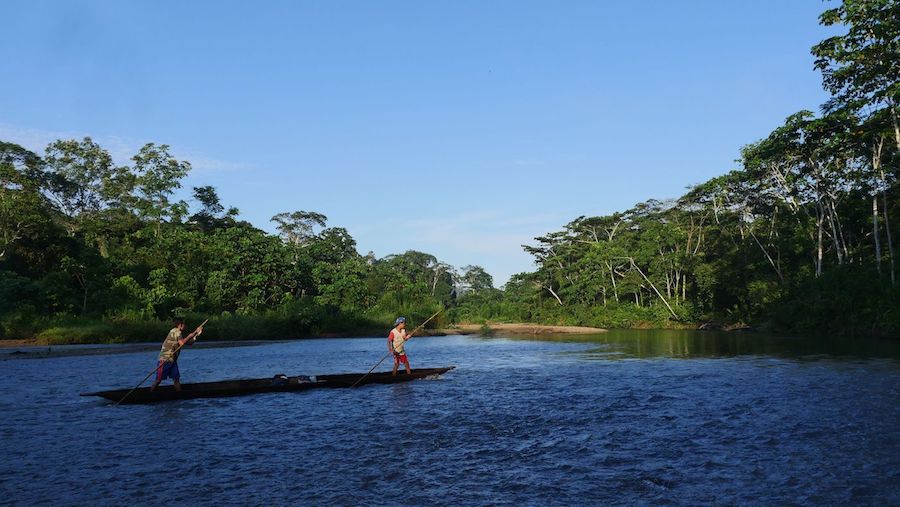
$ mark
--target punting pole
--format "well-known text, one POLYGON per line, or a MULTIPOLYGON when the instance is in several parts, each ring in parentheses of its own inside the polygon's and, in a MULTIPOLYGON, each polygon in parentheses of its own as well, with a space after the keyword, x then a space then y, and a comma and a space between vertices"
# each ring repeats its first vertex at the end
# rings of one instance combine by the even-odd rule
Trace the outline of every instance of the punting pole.
MULTIPOLYGON (((353 384, 351 388, 355 387, 364 379, 370 374, 386 359, 393 353, 393 350, 380 359, 370 370, 353 384)), ((423 328, 426 324, 432 320, 438 315, 444 311, 443 307, 442 309, 436 312, 430 317, 420 325, 407 335, 407 339, 411 338, 414 334, 423 328)))
MULTIPOLYGON (((118 401, 114 405, 115 407, 119 405, 137 389, 148 379, 155 373, 159 370, 159 366, 157 366, 138 384, 127 393, 118 401)), ((173 352, 173 354, 177 354, 188 342, 186 339, 185 342, 179 345, 173 352)), ((198 328, 203 327, 210 319, 206 319, 198 328)))

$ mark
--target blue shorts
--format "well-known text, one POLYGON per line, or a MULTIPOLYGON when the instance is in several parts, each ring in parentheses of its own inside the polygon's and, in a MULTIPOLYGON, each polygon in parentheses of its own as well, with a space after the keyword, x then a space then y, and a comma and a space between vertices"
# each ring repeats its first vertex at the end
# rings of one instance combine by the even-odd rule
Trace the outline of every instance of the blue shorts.
POLYGON ((156 378, 158 382, 170 377, 173 380, 180 380, 180 375, 177 362, 171 362, 159 361, 156 373, 156 378))

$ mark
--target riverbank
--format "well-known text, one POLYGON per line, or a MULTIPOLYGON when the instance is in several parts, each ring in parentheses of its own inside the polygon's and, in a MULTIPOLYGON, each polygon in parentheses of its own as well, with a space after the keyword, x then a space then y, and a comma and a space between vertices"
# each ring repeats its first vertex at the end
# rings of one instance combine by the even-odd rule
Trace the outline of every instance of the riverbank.
POLYGON ((428 330, 427 334, 431 335, 490 334, 497 333, 521 335, 570 334, 591 334, 606 333, 607 329, 594 327, 576 326, 545 325, 528 323, 488 323, 484 324, 462 323, 446 329, 428 330))
MULTIPOLYGON (((158 343, 153 340, 158 334, 160 341, 169 327, 163 323, 154 335, 149 334, 147 329, 142 329, 143 333, 130 333, 124 329, 120 329, 121 334, 113 335, 105 333, 92 334, 81 328, 56 329, 51 333, 29 339, 0 340, 0 349, 18 349, 24 354, 40 354, 47 355, 47 350, 54 347, 79 345, 87 348, 79 349, 78 355, 94 353, 91 346, 98 345, 121 347, 123 351, 128 352, 159 347, 158 343), (130 340, 126 338, 135 335, 144 339, 130 340)), ((593 327, 548 325, 525 323, 495 323, 485 324, 461 323, 450 327, 420 330, 417 334, 425 336, 440 336, 499 333, 516 335, 591 334, 606 333, 606 329, 593 327)), ((196 347, 221 347, 273 343, 296 340, 323 338, 356 338, 378 336, 387 333, 386 328, 360 329, 342 332, 319 332, 301 336, 283 335, 282 339, 269 339, 243 338, 239 335, 224 336, 221 332, 215 338, 198 341, 196 347)))
MULTIPOLYGON (((113 344, 105 343, 49 346, 45 343, 41 344, 34 340, 2 340, 0 344, 0 360, 9 359, 52 358, 60 357, 86 356, 158 351, 161 343, 139 343, 113 344)), ((237 341, 226 341, 196 342, 190 348, 209 349, 254 346, 282 343, 290 340, 241 340, 237 341)))

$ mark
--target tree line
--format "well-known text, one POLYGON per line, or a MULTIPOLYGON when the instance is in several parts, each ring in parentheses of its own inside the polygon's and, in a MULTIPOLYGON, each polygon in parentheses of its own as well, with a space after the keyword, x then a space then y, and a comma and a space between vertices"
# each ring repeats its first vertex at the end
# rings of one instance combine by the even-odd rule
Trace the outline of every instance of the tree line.
MULTIPOLYGON (((270 219, 279 233, 268 233, 239 218, 239 210, 223 205, 214 186, 193 187, 190 203, 174 197, 191 168, 190 163, 174 158, 167 145, 147 144, 124 165, 115 163, 109 152, 91 139, 53 141, 40 155, 12 143, 0 142, 0 328, 6 337, 27 337, 56 326, 73 333, 72 326, 102 322, 110 324, 90 331, 120 336, 122 327, 192 313, 236 319, 242 316, 260 316, 253 322, 264 327, 277 320, 281 325, 264 336, 296 336, 327 332, 356 331, 383 327, 399 314, 415 316, 454 302, 458 293, 492 288, 492 278, 479 266, 467 266, 459 270, 429 254, 413 250, 380 258, 358 254, 355 241, 345 228, 329 226, 326 215, 310 211, 279 212, 270 219)), ((236 330, 240 338, 261 336, 250 324, 236 330)))
POLYGON ((606 216, 578 217, 560 230, 535 238, 535 244, 523 247, 536 259, 537 271, 518 275, 500 292, 482 295, 480 304, 469 304, 470 316, 608 326, 665 325, 699 321, 764 322, 778 329, 873 333, 900 333, 900 299, 897 288, 897 245, 900 204, 897 189, 900 143, 897 106, 900 99, 900 4, 895 0, 847 0, 819 16, 821 25, 842 27, 846 32, 822 41, 811 50, 830 97, 818 113, 804 110, 791 115, 765 138, 741 148, 739 168, 693 187, 677 199, 643 201, 626 211, 606 216))
POLYGON ((604 216, 582 216, 526 246, 538 269, 516 275, 500 290, 478 265, 458 269, 416 250, 380 258, 358 254, 355 241, 345 228, 329 226, 326 215, 311 211, 289 211, 271 217, 279 234, 270 234, 240 219, 239 210, 223 205, 214 186, 193 187, 191 203, 174 198, 191 165, 172 156, 167 145, 147 144, 125 165, 116 164, 108 152, 91 139, 55 141, 39 155, 13 143, 0 143, 0 333, 8 337, 44 334, 65 338, 88 326, 81 334, 146 339, 160 329, 144 324, 191 313, 216 315, 213 328, 224 338, 283 337, 381 328, 399 314, 421 318, 444 306, 451 308, 439 322, 501 320, 617 327, 686 325, 703 321, 764 324, 783 330, 900 334, 900 290, 897 283, 898 181, 900 174, 900 0, 846 0, 821 14, 820 23, 843 31, 811 48, 830 98, 819 110, 795 112, 764 138, 741 148, 737 169, 695 186, 678 198, 641 202, 630 209, 604 216))

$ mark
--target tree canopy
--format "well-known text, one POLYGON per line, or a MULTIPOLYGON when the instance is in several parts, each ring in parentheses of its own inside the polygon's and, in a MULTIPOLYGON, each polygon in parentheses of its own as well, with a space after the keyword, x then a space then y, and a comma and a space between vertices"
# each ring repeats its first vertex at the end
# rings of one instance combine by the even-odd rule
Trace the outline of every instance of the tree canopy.
POLYGON ((191 164, 173 157, 167 145, 145 144, 128 164, 120 165, 92 138, 55 140, 40 155, 10 142, 0 143, 0 334, 25 336, 68 317, 162 319, 185 313, 282 316, 290 333, 341 327, 343 322, 389 324, 397 314, 426 316, 441 305, 451 307, 448 318, 475 321, 490 319, 607 326, 675 326, 703 321, 764 322, 781 329, 900 334, 900 290, 897 283, 895 242, 900 204, 897 189, 900 172, 900 0, 846 0, 821 14, 820 23, 843 31, 813 46, 812 53, 829 97, 818 112, 798 110, 764 137, 741 148, 737 165, 671 199, 651 199, 610 215, 578 217, 523 247, 535 260, 536 270, 514 276, 500 291, 484 268, 472 265, 457 269, 428 253, 411 250, 380 258, 358 254, 356 242, 345 228, 329 225, 326 215, 310 210, 283 211, 271 217, 278 233, 273 235, 239 219, 239 211, 222 203, 214 186, 193 187, 191 203, 175 199, 191 164))

